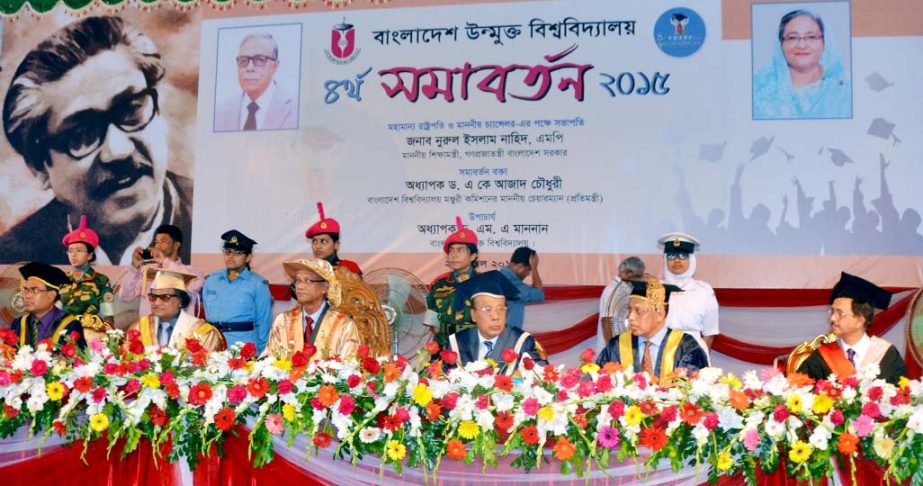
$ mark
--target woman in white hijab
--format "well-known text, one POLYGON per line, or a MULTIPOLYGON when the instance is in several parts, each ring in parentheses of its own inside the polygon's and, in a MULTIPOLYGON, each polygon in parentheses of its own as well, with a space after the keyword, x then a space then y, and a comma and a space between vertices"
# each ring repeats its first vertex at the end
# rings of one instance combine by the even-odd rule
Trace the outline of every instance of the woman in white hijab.
POLYGON ((666 325, 670 328, 684 331, 693 335, 708 355, 714 338, 719 334, 719 309, 713 288, 708 283, 692 278, 696 271, 696 258, 694 251, 701 243, 690 235, 674 231, 663 236, 657 242, 664 250, 664 284, 671 284, 681 288, 682 292, 672 294, 666 325))

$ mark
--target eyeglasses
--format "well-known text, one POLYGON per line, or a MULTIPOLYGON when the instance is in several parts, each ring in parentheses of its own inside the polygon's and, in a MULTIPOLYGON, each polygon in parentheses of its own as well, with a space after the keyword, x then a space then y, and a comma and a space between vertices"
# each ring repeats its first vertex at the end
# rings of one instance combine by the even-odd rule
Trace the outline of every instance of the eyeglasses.
POLYGON ((158 301, 163 302, 168 302, 171 298, 178 297, 174 294, 157 294, 149 293, 147 297, 149 301, 153 303, 158 301))
POLYGON ((784 37, 782 41, 785 44, 796 44, 803 40, 807 44, 815 44, 821 42, 823 39, 823 35, 819 34, 810 34, 802 36, 792 34, 784 37))
POLYGON ((224 248, 221 252, 226 256, 238 256, 247 255, 248 253, 241 250, 232 249, 224 248))
POLYGON ((314 279, 308 280, 302 280, 296 279, 293 281, 293 285, 297 285, 302 284, 307 285, 313 283, 323 283, 327 281, 323 279, 316 280, 314 279))
POLYGON ((684 253, 667 253, 666 256, 667 261, 685 260, 689 258, 689 255, 684 253))
POLYGON ((482 306, 475 309, 480 312, 486 314, 490 314, 496 311, 500 312, 504 312, 509 308, 505 306, 498 306, 494 307, 488 306, 482 306))
POLYGON ((267 56, 263 55, 257 55, 253 56, 240 56, 236 57, 236 62, 239 68, 245 68, 252 62, 254 66, 259 67, 263 67, 270 61, 277 61, 277 58, 267 56))
POLYGON ((116 96, 107 111, 85 110, 67 118, 58 133, 50 135, 48 144, 53 150, 66 154, 75 159, 81 159, 91 154, 100 147, 110 125, 114 125, 125 133, 134 133, 144 129, 159 111, 157 91, 152 87, 137 93, 124 93, 116 96))
POLYGON ((830 309, 826 312, 829 318, 841 319, 841 318, 853 316, 853 314, 845 312, 839 309, 830 309))
POLYGON ((35 295, 41 292, 53 291, 53 289, 45 288, 27 287, 23 287, 19 289, 20 294, 25 295, 35 295))

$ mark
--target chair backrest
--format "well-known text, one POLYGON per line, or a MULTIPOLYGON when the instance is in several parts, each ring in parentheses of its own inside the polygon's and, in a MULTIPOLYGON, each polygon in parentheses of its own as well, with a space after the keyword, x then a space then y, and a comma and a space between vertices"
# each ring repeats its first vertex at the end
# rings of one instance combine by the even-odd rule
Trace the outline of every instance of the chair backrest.
POLYGON ((837 340, 835 333, 817 335, 811 342, 804 342, 794 348, 789 354, 785 364, 785 374, 788 375, 797 371, 803 362, 809 357, 812 352, 822 345, 837 340))

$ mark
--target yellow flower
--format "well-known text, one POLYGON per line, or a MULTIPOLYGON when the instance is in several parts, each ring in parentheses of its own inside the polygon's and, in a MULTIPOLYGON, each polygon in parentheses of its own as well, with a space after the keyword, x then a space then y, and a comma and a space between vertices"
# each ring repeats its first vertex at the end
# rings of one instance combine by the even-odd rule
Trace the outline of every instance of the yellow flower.
POLYGON ((798 439, 793 445, 789 453, 789 459, 794 463, 803 463, 809 458, 813 451, 813 447, 809 444, 798 439))
POLYGON ((798 413, 802 411, 803 405, 802 400, 800 394, 794 393, 788 398, 787 405, 788 409, 795 413, 798 413))
POLYGON ((730 388, 738 389, 742 387, 742 384, 738 378, 733 373, 729 373, 720 379, 720 382, 729 385, 730 388))
POLYGON ((873 448, 875 453, 880 457, 886 460, 890 459, 892 455, 895 442, 890 437, 881 435, 875 435, 873 442, 873 448))
POLYGON ((158 375, 155 373, 149 373, 144 376, 140 380, 142 384, 150 388, 155 388, 153 389, 159 388, 161 384, 158 375))
POLYGON ((904 389, 908 387, 910 382, 910 379, 906 377, 901 377, 899 380, 898 384, 901 389, 904 389))
POLYGON ((101 432, 107 429, 109 425, 109 421, 108 416, 102 413, 97 413, 90 418, 90 426, 93 430, 97 432, 101 432))
POLYGON ((432 400, 433 394, 431 390, 427 385, 422 383, 418 383, 413 390, 413 398, 415 403, 421 406, 425 406, 429 404, 432 400))
POLYGON ((289 421, 293 421, 295 418, 295 407, 290 404, 285 404, 282 408, 282 414, 285 420, 289 421))
POLYGON ((813 404, 813 410, 815 414, 820 415, 826 414, 829 411, 833 404, 833 400, 829 396, 825 394, 820 394, 815 397, 813 404))
POLYGON ((395 461, 399 461, 405 457, 406 453, 406 449, 405 445, 401 443, 396 440, 389 440, 387 444, 386 449, 388 457, 395 461))
POLYGON ((599 371, 600 370, 600 366, 598 364, 594 363, 587 363, 583 365, 582 364, 581 370, 583 373, 588 374, 594 373, 599 371))
POLYGON ((635 405, 631 405, 625 412, 624 416, 626 423, 630 426, 636 425, 640 423, 643 418, 643 414, 639 407, 635 405))
POLYGON ((726 471, 730 469, 733 465, 733 460, 731 454, 727 452, 721 452, 718 457, 716 466, 718 470, 722 471, 726 471))
POLYGON ((287 359, 282 359, 280 360, 276 360, 273 364, 273 366, 281 370, 286 371, 292 371, 292 362, 287 359))
POLYGON ((51 382, 46 385, 46 392, 49 399, 53 401, 57 401, 61 400, 64 396, 65 388, 63 384, 59 382, 51 382))
POLYGON ((255 362, 251 360, 252 361, 247 361, 243 369, 248 373, 252 373, 252 372, 255 362))
POLYGON ((537 414, 539 419, 548 422, 553 421, 555 414, 553 410, 550 406, 544 406, 539 410, 537 414))
POLYGON ((488 358, 484 361, 492 368, 496 368, 497 366, 497 362, 491 358, 488 358))
POLYGON ((469 420, 465 420, 460 423, 458 428, 458 432, 461 437, 468 440, 473 439, 479 435, 479 427, 476 422, 469 420))

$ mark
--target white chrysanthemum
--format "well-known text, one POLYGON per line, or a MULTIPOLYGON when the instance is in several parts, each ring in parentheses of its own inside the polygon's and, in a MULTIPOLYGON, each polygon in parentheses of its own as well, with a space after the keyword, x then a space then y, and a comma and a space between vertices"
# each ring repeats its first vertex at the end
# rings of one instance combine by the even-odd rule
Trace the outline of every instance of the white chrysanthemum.
POLYGON ((692 431, 692 435, 696 440, 697 445, 700 447, 706 444, 708 440, 710 432, 706 427, 700 423, 694 427, 692 431))
POLYGON ((542 405, 546 405, 553 402, 555 397, 550 393, 543 388, 538 388, 534 390, 534 396, 538 402, 542 405))
POLYGON ((386 397, 391 398, 395 397, 398 391, 400 386, 399 382, 395 380, 385 385, 382 391, 382 395, 386 397))
POLYGON ((743 385, 745 389, 757 390, 762 389, 763 384, 756 370, 747 370, 742 376, 741 380, 743 385))
POLYGON ((857 395, 856 389, 851 387, 847 387, 842 391, 841 398, 846 401, 851 401, 855 399, 857 395))
POLYGON ((910 416, 906 425, 908 429, 912 431, 917 434, 923 434, 923 407, 918 407, 910 416))
POLYGON ((450 392, 452 388, 452 384, 445 380, 440 380, 431 380, 429 386, 429 387, 432 392, 434 399, 440 399, 446 395, 450 392))
POLYGON ((351 430, 353 423, 350 417, 334 412, 331 422, 337 431, 337 438, 342 441, 346 439, 351 430))
POLYGON ((784 395, 789 386, 787 380, 784 375, 779 374, 775 376, 765 383, 763 388, 767 393, 771 395, 780 396, 784 395))
POLYGON ((879 376, 880 372, 880 368, 878 363, 870 363, 858 369, 856 376, 861 381, 870 381, 875 380, 879 376))
POLYGON ((482 430, 494 430, 494 416, 490 411, 486 410, 481 410, 477 415, 477 419, 476 421, 482 430))
POLYGON ((507 393, 503 392, 497 392, 492 395, 492 400, 498 412, 508 411, 512 409, 515 405, 515 397, 507 393))
POLYGON ((26 403, 28 410, 34 414, 41 410, 48 401, 48 397, 41 395, 33 395, 29 397, 26 403))
POLYGON ((721 368, 712 367, 708 367, 700 370, 699 369, 697 381, 701 380, 707 383, 714 384, 721 378, 724 372, 721 368))
POLYGON ((832 435, 826 427, 822 426, 819 426, 814 429, 809 439, 809 443, 815 448, 821 450, 827 450, 829 441, 832 435))
POLYGON ((776 441, 780 440, 782 438, 786 431, 784 424, 778 422, 770 419, 765 422, 764 429, 767 435, 768 435, 776 441))
POLYGON ((361 430, 359 434, 360 440, 362 443, 369 444, 379 440, 381 434, 381 430, 376 427, 368 427, 361 430))
POLYGON ((455 409, 451 412, 450 416, 462 420, 471 420, 475 409, 475 403, 473 398, 468 394, 461 394, 457 400, 455 409))
POLYGON ((719 406, 715 408, 719 419, 719 427, 723 430, 728 431, 742 429, 744 425, 743 419, 734 408, 726 406, 719 406))

